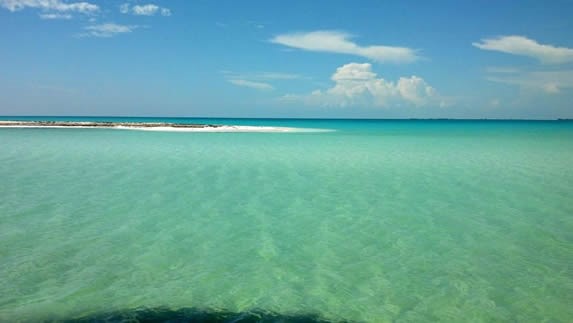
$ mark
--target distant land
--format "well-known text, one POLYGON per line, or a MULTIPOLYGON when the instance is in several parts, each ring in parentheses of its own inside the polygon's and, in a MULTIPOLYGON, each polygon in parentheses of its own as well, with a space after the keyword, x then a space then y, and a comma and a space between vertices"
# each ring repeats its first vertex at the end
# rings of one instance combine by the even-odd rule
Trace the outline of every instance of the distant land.
POLYGON ((89 128, 118 129, 137 130, 160 131, 197 132, 320 132, 331 131, 328 129, 313 129, 285 127, 257 126, 227 125, 199 124, 161 122, 127 122, 95 121, 34 121, 0 120, 0 128, 89 128))

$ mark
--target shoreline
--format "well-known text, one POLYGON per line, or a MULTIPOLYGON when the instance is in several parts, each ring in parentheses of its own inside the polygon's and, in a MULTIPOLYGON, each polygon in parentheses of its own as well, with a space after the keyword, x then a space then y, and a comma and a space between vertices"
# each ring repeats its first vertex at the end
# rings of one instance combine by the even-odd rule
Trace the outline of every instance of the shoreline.
POLYGON ((272 132, 276 133, 293 132, 328 132, 333 130, 327 129, 293 128, 289 127, 255 126, 215 125, 209 124, 195 124, 173 123, 149 122, 120 122, 78 121, 16 121, 0 120, 0 128, 56 128, 60 129, 65 128, 98 129, 138 130, 147 131, 182 132, 272 132))

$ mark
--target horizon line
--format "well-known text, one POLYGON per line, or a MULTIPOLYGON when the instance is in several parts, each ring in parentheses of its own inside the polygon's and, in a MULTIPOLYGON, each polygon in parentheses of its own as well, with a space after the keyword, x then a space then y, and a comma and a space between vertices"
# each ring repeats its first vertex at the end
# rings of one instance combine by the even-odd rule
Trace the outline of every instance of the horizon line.
POLYGON ((185 116, 135 116, 113 115, 0 115, 0 118, 56 118, 60 117, 71 118, 147 118, 192 119, 245 119, 268 120, 375 120, 400 121, 417 120, 421 121, 428 120, 475 121, 573 121, 573 118, 534 119, 522 118, 438 118, 356 118, 334 117, 325 118, 315 117, 229 117, 185 116))

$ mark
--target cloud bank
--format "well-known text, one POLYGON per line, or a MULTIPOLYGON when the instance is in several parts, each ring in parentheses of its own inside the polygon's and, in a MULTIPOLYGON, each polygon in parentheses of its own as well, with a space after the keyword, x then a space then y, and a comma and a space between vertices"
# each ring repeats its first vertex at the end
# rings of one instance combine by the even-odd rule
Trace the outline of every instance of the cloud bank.
POLYGON ((481 43, 477 42, 472 43, 473 46, 485 50, 497 51, 505 53, 530 57, 538 60, 544 64, 559 64, 573 62, 573 49, 562 47, 557 47, 550 45, 540 44, 534 40, 521 36, 502 36, 495 38, 482 39, 481 43))
POLYGON ((573 70, 545 71, 524 71, 517 69, 502 71, 488 69, 489 74, 486 78, 490 81, 514 85, 517 85, 525 89, 530 90, 541 91, 547 94, 557 94, 566 89, 573 89, 573 70))
POLYGON ((320 106, 332 106, 345 107, 349 106, 372 107, 415 106, 419 107, 432 105, 437 106, 444 106, 445 102, 437 93, 435 89, 429 85, 421 78, 416 76, 402 77, 396 82, 387 81, 379 77, 372 70, 371 63, 349 63, 338 68, 331 78, 335 85, 327 90, 316 90, 307 95, 286 95, 283 100, 301 101, 309 105, 320 106))
POLYGON ((351 41, 352 36, 344 32, 332 31, 312 31, 314 32, 294 33, 283 34, 276 36, 270 40, 271 42, 293 48, 310 51, 353 55, 363 57, 381 63, 410 63, 419 60, 415 50, 409 48, 377 45, 367 46, 361 46, 351 41))

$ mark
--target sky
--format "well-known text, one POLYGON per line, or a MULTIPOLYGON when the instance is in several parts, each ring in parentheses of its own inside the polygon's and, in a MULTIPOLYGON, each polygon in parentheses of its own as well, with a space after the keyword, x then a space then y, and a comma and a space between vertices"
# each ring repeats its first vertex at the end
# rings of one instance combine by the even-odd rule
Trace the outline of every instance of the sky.
POLYGON ((573 118, 573 1, 462 1, 371 1, 303 0, 281 1, 193 0, 101 0, 0 0, 0 115, 91 116, 263 117, 320 118, 481 118, 540 119, 573 118))

